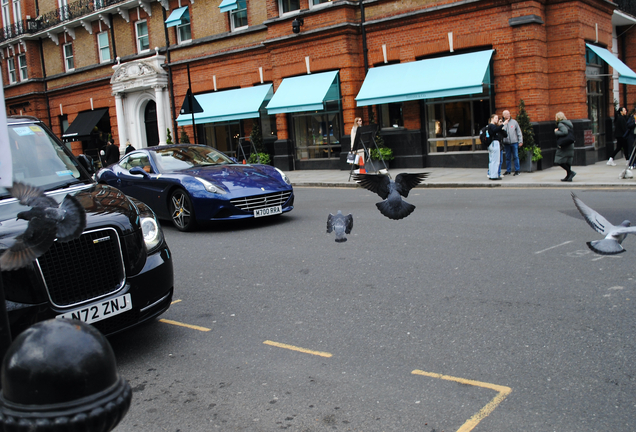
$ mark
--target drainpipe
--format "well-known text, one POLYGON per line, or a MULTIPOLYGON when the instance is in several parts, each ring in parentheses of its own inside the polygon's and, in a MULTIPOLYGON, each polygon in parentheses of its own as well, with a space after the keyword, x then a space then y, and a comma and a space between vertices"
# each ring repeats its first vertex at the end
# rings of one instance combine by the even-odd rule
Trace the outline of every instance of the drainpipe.
MULTIPOLYGON (((360 22, 362 40, 363 50, 364 67, 365 71, 365 78, 369 70, 368 58, 368 53, 366 32, 365 25, 364 27, 365 21, 365 17, 364 0, 360 0, 361 24, 360 22)), ((367 106, 368 112, 368 117, 371 118, 372 116, 372 105, 367 106)))
MULTIPOLYGON (((626 58, 626 42, 625 33, 627 32, 623 32, 620 37, 621 37, 621 57, 620 57, 624 62, 626 58)), ((627 107, 627 84, 623 84, 623 102, 622 106, 623 106, 627 107)))
MULTIPOLYGON (((42 69, 45 99, 46 103, 47 114, 48 120, 48 125, 52 130, 52 122, 50 106, 50 102, 48 93, 47 74, 46 75, 45 61, 43 53, 43 45, 42 38, 39 38, 39 47, 42 69)), ((60 139, 63 132, 61 130, 60 139)))
POLYGON ((164 32, 166 51, 167 68, 168 78, 168 85, 170 101, 170 110, 173 126, 173 142, 178 144, 178 132, 175 113, 174 91, 172 71, 171 63, 170 48, 169 35, 168 30, 166 25, 165 27, 165 22, 167 18, 165 9, 162 7, 162 11, 164 26, 164 32))
POLYGON ((117 59, 117 52, 115 38, 115 32, 113 22, 113 13, 109 14, 109 20, 111 24, 110 31, 111 29, 111 38, 113 50, 113 55, 112 60, 117 59))

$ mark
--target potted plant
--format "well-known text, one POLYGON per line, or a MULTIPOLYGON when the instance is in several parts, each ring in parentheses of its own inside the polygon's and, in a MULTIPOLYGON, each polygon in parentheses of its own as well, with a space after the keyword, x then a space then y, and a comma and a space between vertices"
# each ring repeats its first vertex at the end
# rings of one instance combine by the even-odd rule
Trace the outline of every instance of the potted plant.
POLYGON ((534 138, 534 131, 525 107, 524 99, 520 99, 519 111, 516 119, 522 132, 523 140, 523 145, 520 149, 519 154, 519 158, 521 166, 521 171, 528 172, 536 171, 538 160, 542 159, 542 155, 540 147, 536 145, 534 138))
MULTIPOLYGON (((376 137, 376 144, 378 144, 377 148, 373 147, 369 148, 370 158, 375 171, 379 171, 380 169, 384 169, 384 166, 389 167, 389 161, 394 159, 393 151, 391 148, 384 146, 383 140, 378 143, 376 137), (381 162, 384 161, 384 164, 381 162)), ((371 166, 366 169, 373 169, 371 166)))

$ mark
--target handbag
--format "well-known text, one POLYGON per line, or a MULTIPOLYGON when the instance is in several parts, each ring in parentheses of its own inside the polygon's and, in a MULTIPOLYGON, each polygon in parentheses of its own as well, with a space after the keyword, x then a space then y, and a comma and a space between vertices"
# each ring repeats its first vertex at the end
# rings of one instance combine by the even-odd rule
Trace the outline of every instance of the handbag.
POLYGON ((568 128, 568 134, 557 138, 557 146, 560 148, 571 145, 575 142, 575 139, 574 134, 572 130, 568 128))
POLYGON ((355 163, 356 155, 355 153, 351 152, 350 151, 347 155, 347 159, 346 160, 348 164, 353 164, 355 163))

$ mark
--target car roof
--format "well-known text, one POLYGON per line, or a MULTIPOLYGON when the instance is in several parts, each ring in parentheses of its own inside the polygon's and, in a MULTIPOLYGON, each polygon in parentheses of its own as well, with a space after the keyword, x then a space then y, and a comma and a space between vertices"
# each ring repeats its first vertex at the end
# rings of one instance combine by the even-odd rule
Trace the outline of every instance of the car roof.
POLYGON ((15 115, 11 115, 13 116, 7 116, 7 123, 11 125, 14 124, 39 123, 41 121, 37 118, 32 116, 23 115, 21 116, 15 115))
POLYGON ((205 147, 210 148, 210 147, 200 144, 172 144, 168 145, 155 146, 144 148, 142 150, 152 151, 155 152, 159 150, 163 151, 164 150, 172 148, 196 147, 205 147))

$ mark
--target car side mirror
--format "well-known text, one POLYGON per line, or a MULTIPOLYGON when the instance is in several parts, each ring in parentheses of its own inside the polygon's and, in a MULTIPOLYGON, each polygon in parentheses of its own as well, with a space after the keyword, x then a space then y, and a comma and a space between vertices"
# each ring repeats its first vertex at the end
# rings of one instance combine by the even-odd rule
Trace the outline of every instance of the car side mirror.
POLYGON ((238 160, 234 157, 230 157, 230 158, 235 164, 239 164, 238 160))
POLYGON ((91 157, 85 154, 80 154, 77 158, 80 163, 85 170, 90 174, 94 174, 95 172, 94 163, 91 157))
POLYGON ((129 172, 134 175, 141 175, 146 178, 150 178, 150 176, 142 167, 138 166, 137 166, 130 169, 129 172))

